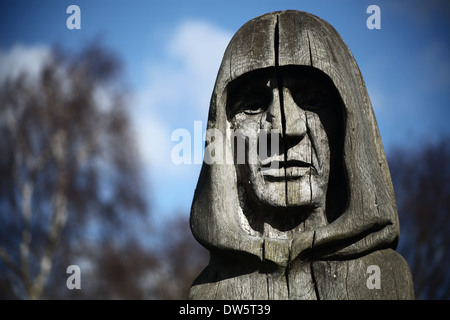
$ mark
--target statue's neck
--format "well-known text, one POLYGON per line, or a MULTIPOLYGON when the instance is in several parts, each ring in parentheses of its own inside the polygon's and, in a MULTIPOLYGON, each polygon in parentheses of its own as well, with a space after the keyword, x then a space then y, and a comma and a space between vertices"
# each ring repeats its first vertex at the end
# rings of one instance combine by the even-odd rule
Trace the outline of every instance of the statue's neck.
POLYGON ((328 224, 324 207, 311 208, 299 207, 292 208, 283 208, 284 210, 279 209, 276 215, 269 213, 266 216, 263 228, 263 236, 266 238, 291 239, 295 238, 296 234, 317 229, 317 228, 322 227, 328 224))

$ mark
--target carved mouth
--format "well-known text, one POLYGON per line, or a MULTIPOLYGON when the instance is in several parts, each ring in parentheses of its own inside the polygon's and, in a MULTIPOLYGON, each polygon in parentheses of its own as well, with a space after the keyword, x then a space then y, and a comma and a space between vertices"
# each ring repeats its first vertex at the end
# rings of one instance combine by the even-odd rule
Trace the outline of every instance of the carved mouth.
POLYGON ((305 174, 309 174, 311 170, 315 170, 312 164, 301 160, 292 159, 287 161, 281 161, 277 160, 269 161, 262 162, 260 170, 264 177, 268 179, 268 180, 279 181, 287 179, 295 179, 303 177, 305 174))

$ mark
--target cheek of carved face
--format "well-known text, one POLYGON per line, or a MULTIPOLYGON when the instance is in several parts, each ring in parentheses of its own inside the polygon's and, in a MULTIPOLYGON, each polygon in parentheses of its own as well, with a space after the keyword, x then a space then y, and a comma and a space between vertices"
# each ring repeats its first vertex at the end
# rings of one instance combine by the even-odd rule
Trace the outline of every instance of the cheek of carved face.
POLYGON ((317 114, 313 112, 302 111, 302 119, 297 121, 304 121, 307 131, 296 144, 289 147, 286 153, 287 162, 286 171, 286 201, 288 206, 308 205, 314 207, 324 207, 325 203, 326 193, 330 169, 330 151, 327 136, 324 128, 317 114))

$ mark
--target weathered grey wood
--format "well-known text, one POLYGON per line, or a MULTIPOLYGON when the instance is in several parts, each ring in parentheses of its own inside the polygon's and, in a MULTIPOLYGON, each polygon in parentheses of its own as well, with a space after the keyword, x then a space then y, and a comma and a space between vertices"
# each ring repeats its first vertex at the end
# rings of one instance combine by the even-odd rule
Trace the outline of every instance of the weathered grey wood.
POLYGON ((349 49, 334 28, 316 16, 296 10, 270 13, 251 20, 236 33, 226 50, 217 78, 209 111, 208 130, 215 130, 207 138, 205 147, 217 154, 233 154, 232 162, 204 161, 191 209, 191 228, 196 239, 210 251, 210 262, 191 288, 190 299, 414 299, 412 279, 407 263, 395 250, 400 232, 393 188, 381 140, 372 107, 359 69, 349 49), (367 282, 372 265, 380 269, 380 288, 371 288, 367 282), (279 144, 264 142, 272 150, 268 155, 261 151, 260 137, 278 137, 279 144), (244 155, 232 152, 244 149, 244 155))

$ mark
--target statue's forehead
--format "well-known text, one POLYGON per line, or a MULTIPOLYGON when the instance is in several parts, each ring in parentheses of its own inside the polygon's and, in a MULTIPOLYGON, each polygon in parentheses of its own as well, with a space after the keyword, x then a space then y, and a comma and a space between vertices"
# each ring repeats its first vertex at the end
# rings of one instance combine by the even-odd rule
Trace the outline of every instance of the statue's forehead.
POLYGON ((277 21, 277 16, 273 14, 269 14, 252 20, 243 26, 235 35, 232 39, 228 47, 224 57, 228 62, 230 70, 230 79, 236 79, 242 75, 254 70, 263 69, 270 67, 275 67, 275 49, 274 45, 275 39, 275 34, 274 32, 277 21))
POLYGON ((250 71, 264 68, 289 65, 303 65, 307 66, 311 65, 308 30, 307 26, 310 27, 317 24, 313 16, 305 13, 288 11, 286 12, 277 12, 264 15, 251 20, 240 29, 238 31, 232 39, 225 55, 230 72, 230 79, 232 80, 250 71))

